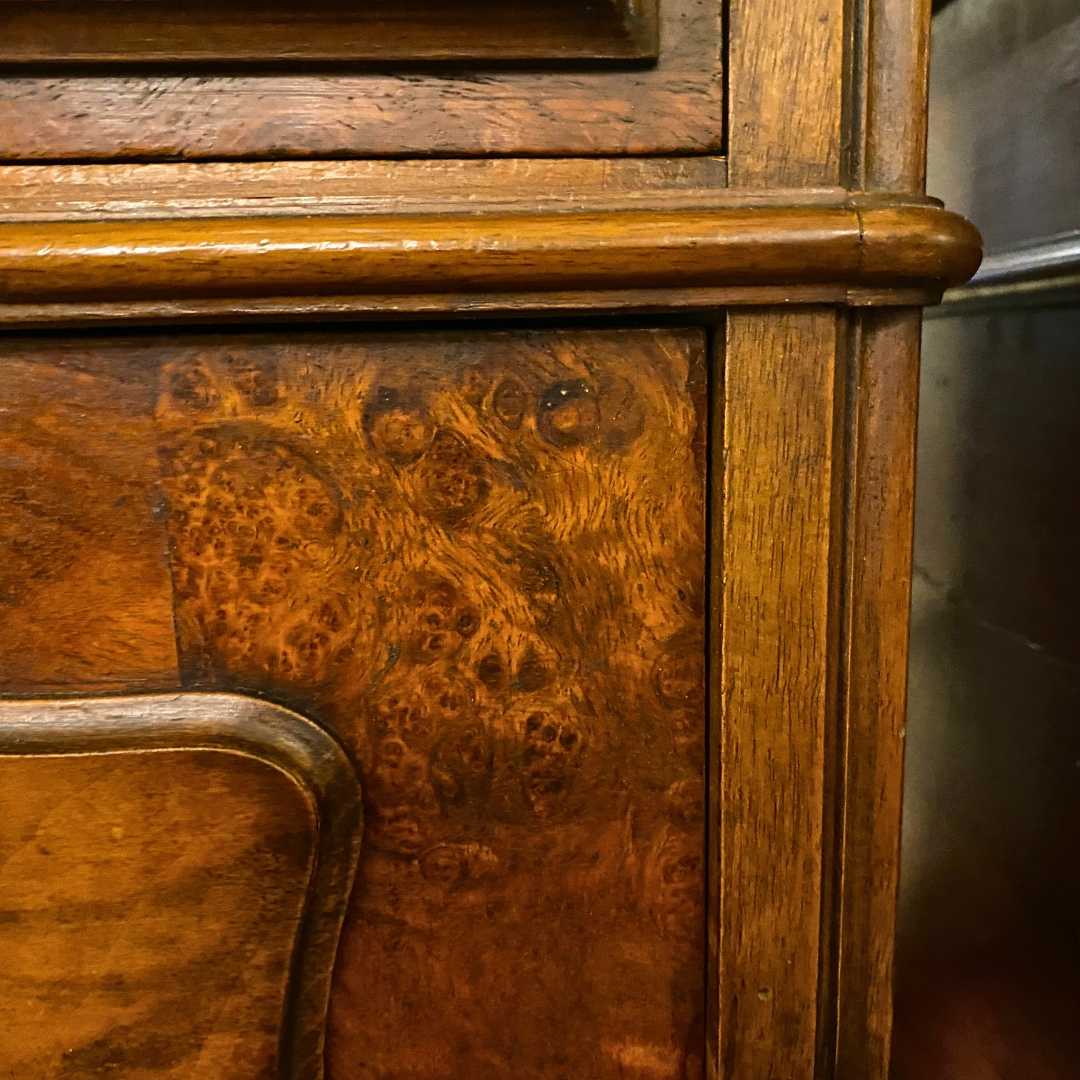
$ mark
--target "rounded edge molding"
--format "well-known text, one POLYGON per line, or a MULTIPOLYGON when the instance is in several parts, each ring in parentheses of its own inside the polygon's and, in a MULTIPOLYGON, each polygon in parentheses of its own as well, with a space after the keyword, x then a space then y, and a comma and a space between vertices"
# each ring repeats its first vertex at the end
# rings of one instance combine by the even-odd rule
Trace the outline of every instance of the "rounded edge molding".
POLYGON ((7 223, 0 224, 0 305, 362 296, 387 296, 620 289, 691 289, 751 286, 836 286, 885 290, 917 287, 936 295, 971 278, 981 259, 980 235, 967 221, 928 200, 920 203, 820 206, 717 207, 694 209, 477 213, 7 223))

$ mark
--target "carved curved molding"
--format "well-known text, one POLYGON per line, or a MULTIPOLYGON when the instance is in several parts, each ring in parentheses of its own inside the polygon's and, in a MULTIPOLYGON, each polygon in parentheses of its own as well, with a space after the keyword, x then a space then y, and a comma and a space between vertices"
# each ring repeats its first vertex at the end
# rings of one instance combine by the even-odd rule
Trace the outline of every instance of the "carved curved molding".
MULTIPOLYGON (((849 290, 869 290, 869 303, 934 303, 945 288, 966 281, 978 267, 982 242, 972 225, 933 202, 894 204, 853 199, 841 205, 774 206, 695 209, 361 215, 337 217, 10 223, 0 226, 0 298, 8 305, 212 302, 225 314, 231 303, 272 300, 285 308, 299 299, 380 297, 384 308, 411 310, 409 298, 513 295, 543 297, 601 290, 711 290, 710 303, 740 302, 715 290, 781 288, 789 301, 822 302, 822 287, 834 289, 843 303, 849 290)), ((750 293, 741 302, 777 302, 764 293, 750 293)))
POLYGON ((321 1080, 323 1073, 323 1044, 331 978, 340 930, 358 859, 362 828, 362 806, 359 782, 343 749, 326 731, 308 719, 274 704, 238 695, 187 692, 91 699, 0 701, 0 759, 37 756, 138 755, 162 751, 217 751, 252 758, 287 775, 313 805, 318 831, 303 911, 294 942, 279 1043, 279 1076, 284 1080, 321 1080))

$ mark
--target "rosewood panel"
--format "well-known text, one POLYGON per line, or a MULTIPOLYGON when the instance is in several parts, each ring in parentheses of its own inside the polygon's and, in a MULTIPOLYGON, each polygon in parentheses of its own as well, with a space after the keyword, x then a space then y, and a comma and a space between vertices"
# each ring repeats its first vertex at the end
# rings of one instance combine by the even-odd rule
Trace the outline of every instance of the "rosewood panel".
MULTIPOLYGON (((342 1080, 407 1074, 418 1077, 700 1076, 704 1045, 705 941, 704 648, 705 340, 700 330, 547 332, 174 338, 10 343, 11 362, 52 373, 73 413, 116 379, 138 387, 139 400, 114 408, 113 454, 131 454, 127 431, 147 432, 151 451, 132 455, 151 499, 144 514, 167 529, 181 682, 187 687, 257 690, 331 723, 356 756, 364 779, 369 824, 334 980, 328 1040, 329 1076, 342 1080)), ((28 432, 49 408, 25 398, 16 404, 28 432)), ((120 543, 102 526, 94 543, 120 543)))

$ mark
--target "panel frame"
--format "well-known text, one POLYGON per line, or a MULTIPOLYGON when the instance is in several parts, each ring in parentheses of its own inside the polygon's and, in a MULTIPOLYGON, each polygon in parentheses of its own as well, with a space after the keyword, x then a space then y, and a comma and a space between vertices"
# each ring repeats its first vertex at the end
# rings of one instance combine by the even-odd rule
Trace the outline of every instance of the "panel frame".
POLYGON ((361 70, 336 64, 321 71, 214 70, 194 74, 174 66, 144 75, 92 66, 87 73, 5 64, 0 72, 0 128, 5 134, 0 159, 7 162, 203 159, 363 158, 644 155, 721 153, 724 145, 723 0, 666 0, 659 8, 657 59, 648 66, 598 67, 594 60, 545 71, 541 63, 521 63, 518 70, 477 71, 475 62, 434 70, 361 70))
MULTIPOLYGON (((729 993, 732 979, 750 990, 738 1010, 720 1009, 715 1079, 776 1080, 796 1075, 835 1080, 886 1080, 892 1017, 892 959, 899 864, 899 843, 920 312, 902 302, 890 310, 831 309, 803 354, 784 363, 782 352, 762 348, 766 332, 781 334, 800 319, 796 311, 729 311, 724 379, 743 392, 726 394, 724 425, 727 454, 772 456, 775 469, 816 466, 815 479, 829 490, 807 514, 776 515, 768 499, 726 508, 736 491, 727 481, 715 498, 726 510, 714 558, 725 557, 723 602, 731 603, 731 578, 758 571, 745 559, 733 564, 752 538, 766 555, 801 549, 812 535, 812 582, 827 572, 828 589, 815 591, 812 626, 778 624, 755 641, 739 640, 722 612, 713 616, 722 629, 710 656, 712 719, 724 729, 720 785, 729 800, 717 808, 721 838, 718 993, 729 993), (780 741, 762 750, 749 711, 726 698, 731 660, 773 654, 797 660, 796 672, 820 679, 818 697, 785 737, 783 723, 789 704, 776 691, 785 668, 757 686, 768 739, 780 741), (788 401, 801 457, 729 435, 765 421, 773 396, 792 393, 799 380, 831 379, 830 417, 788 401), (773 805, 747 799, 734 778, 747 777, 746 755, 766 754, 761 767, 797 758, 801 742, 812 742, 810 757, 773 791, 773 805), (771 1015, 779 990, 755 1000, 758 972, 784 971, 783 992, 813 1022, 787 1028, 771 1015), (732 854, 746 814, 758 821, 754 858, 741 870, 732 854), (753 897, 756 923, 772 930, 748 950, 735 915, 753 897), (794 938, 818 954, 812 980, 804 964, 782 967, 784 948, 794 938), (818 823, 786 850, 776 847, 795 816, 818 809, 818 823), (791 897, 800 892, 818 896, 817 919, 802 919, 791 897), (778 863, 788 888, 764 894, 756 887, 778 863)), ((765 8, 749 0, 732 0, 729 180, 742 191, 797 183, 838 184, 850 191, 890 192, 916 198, 924 191, 929 0, 775 0, 765 8), (769 39, 769 27, 803 25, 827 41, 812 57, 800 35, 769 39), (831 73, 821 94, 801 98, 801 109, 768 106, 818 84, 822 54, 831 73), (767 44, 775 84, 762 83, 756 64, 767 44)), ((797 612, 805 602, 803 581, 792 577, 777 595, 797 612)), ((714 446, 715 475, 739 467, 714 446)))
POLYGON ((326 1013, 336 947, 357 864, 363 825, 361 785, 343 748, 326 730, 303 716, 272 703, 235 694, 180 691, 175 693, 39 700, 0 700, 0 757, 11 759, 34 756, 140 755, 162 751, 210 750, 252 758, 288 776, 312 805, 318 825, 317 845, 303 913, 294 944, 279 1041, 279 1080, 322 1080, 326 1013))
POLYGON ((121 6, 111 0, 1 0, 0 5, 0 65, 42 65, 57 68, 137 65, 140 72, 184 63, 217 66, 261 63, 278 70, 298 63, 387 64, 478 63, 484 66, 526 61, 548 66, 584 61, 643 63, 656 58, 659 43, 656 0, 641 6, 622 0, 549 0, 521 14, 495 0, 472 0, 454 5, 451 15, 438 0, 397 0, 390 15, 378 0, 305 8, 287 0, 264 0, 249 4, 203 0, 161 13, 162 4, 147 0, 134 0, 121 6))

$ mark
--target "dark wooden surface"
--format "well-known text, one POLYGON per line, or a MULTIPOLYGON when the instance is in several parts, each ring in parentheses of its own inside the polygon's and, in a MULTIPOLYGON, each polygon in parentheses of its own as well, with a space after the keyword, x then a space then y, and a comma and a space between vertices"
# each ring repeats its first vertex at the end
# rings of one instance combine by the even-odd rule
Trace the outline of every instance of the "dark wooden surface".
POLYGON ((242 758, 213 754, 166 754, 0 762, 0 804, 4 817, 4 879, 0 1008, 5 1035, 0 1064, 10 1075, 67 1078, 145 1072, 167 1077, 199 1076, 267 1080, 274 1075, 278 1033, 294 930, 304 897, 312 819, 299 794, 281 775, 242 758))
POLYGON ((153 480, 156 442, 152 416, 154 389, 138 376, 138 358, 127 364, 37 362, 5 341, 2 348, 4 413, 0 413, 0 540, 5 554, 0 562, 0 679, 6 692, 39 694, 71 688, 87 691, 154 689, 176 686, 177 664, 165 530, 160 521, 160 493, 153 480))
POLYGON ((658 42, 656 4, 630 5, 617 0, 550 0, 528 5, 479 0, 448 4, 437 0, 362 0, 358 3, 324 2, 309 8, 286 0, 193 2, 174 9, 150 0, 133 0, 120 9, 112 0, 5 0, 0 10, 0 64, 76 65, 155 64, 233 64, 255 61, 278 67, 301 61, 404 63, 465 62, 482 65, 509 61, 647 61, 655 58, 658 42))
MULTIPOLYGON (((361 763, 370 815, 358 884, 339 954, 327 1050, 332 1076, 380 1075, 406 1064, 416 1076, 442 1076, 448 1050, 470 1075, 549 1074, 567 1059, 588 1062, 590 1075, 620 1077, 640 1059, 692 1076, 702 1072, 704 967, 704 338, 700 331, 593 331, 471 335, 163 340, 8 344, 5 368, 70 378, 62 401, 75 414, 90 412, 99 388, 128 384, 140 390, 112 407, 112 461, 130 460, 143 479, 145 528, 168 537, 181 686, 268 692, 332 723, 361 763), (127 432, 152 431, 152 448, 135 455, 127 432)), ((58 589, 102 556, 69 540, 68 569, 55 574, 58 589)), ((23 428, 46 427, 48 410, 26 399, 6 405, 23 428)), ((49 469, 32 442, 22 444, 22 482, 49 469)), ((94 533, 99 546, 127 542, 103 521, 94 533)), ((171 608, 164 581, 156 599, 171 608)))
POLYGON ((12 1076, 63 1078, 122 1075, 249 1077, 253 1080, 321 1080, 330 970, 360 846, 360 791, 343 749, 313 723, 268 703, 223 695, 175 694, 47 702, 0 702, 0 856, 5 870, 0 880, 0 1014, 4 1027, 0 1067, 12 1076))

